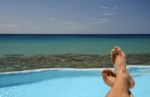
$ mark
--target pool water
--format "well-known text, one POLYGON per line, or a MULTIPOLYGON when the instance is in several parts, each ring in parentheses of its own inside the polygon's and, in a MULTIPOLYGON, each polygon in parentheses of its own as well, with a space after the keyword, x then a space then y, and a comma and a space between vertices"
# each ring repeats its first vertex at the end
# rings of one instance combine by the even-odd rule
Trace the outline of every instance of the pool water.
MULTIPOLYGON (((91 70, 72 70, 66 69, 68 70, 44 70, 33 72, 32 71, 28 72, 14 73, 0 74, 0 97, 105 97, 106 93, 109 91, 109 87, 107 87, 104 83, 100 74, 100 70, 95 69, 91 70)), ((147 87, 150 87, 150 67, 131 67, 130 66, 129 71, 132 75, 134 78, 136 83, 135 87, 131 90, 133 95, 136 97, 150 97, 150 89, 147 87)))

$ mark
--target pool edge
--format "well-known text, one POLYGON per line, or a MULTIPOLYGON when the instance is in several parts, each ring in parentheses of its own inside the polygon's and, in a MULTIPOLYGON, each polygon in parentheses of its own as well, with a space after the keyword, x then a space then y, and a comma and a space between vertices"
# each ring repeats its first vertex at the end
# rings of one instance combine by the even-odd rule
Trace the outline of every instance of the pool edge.
MULTIPOLYGON (((68 71, 100 71, 104 69, 105 68, 43 68, 41 69, 36 69, 28 70, 18 71, 4 72, 0 72, 1 76, 3 74, 12 74, 25 73, 38 72, 44 71, 55 70, 68 71)), ((150 66, 142 65, 136 66, 138 65, 127 65, 127 68, 133 67, 140 68, 146 67, 150 67, 150 66)), ((113 68, 108 68, 111 69, 115 69, 113 68)))

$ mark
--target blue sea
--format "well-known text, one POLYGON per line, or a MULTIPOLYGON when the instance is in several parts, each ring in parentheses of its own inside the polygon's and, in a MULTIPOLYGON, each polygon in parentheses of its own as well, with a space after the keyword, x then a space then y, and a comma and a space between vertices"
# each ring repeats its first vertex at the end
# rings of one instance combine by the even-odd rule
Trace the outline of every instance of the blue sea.
POLYGON ((68 54, 81 54, 92 55, 90 54, 99 55, 103 55, 110 54, 111 49, 116 46, 118 46, 122 48, 125 52, 129 54, 142 53, 142 54, 147 53, 145 54, 150 53, 150 34, 85 34, 87 35, 81 34, 34 34, 0 34, 0 56, 13 55, 22 54, 27 56, 44 55, 49 55, 68 54))

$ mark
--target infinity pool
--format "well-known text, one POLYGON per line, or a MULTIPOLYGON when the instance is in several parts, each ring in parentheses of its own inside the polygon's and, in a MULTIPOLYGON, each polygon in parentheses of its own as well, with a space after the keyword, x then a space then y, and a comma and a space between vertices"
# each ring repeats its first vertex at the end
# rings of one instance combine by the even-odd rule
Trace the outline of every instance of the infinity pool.
MULTIPOLYGON (((98 69, 83 70, 81 69, 55 69, 51 70, 46 69, 48 70, 40 70, 26 71, 20 72, 6 73, 0 74, 0 97, 105 97, 105 95, 109 90, 109 89, 104 83, 100 74, 102 70, 98 69)), ((134 96, 137 97, 150 97, 150 88, 149 90, 150 84, 149 85, 150 79, 150 67, 129 67, 129 71, 133 76, 135 80, 136 84, 134 88, 131 90, 134 96)))

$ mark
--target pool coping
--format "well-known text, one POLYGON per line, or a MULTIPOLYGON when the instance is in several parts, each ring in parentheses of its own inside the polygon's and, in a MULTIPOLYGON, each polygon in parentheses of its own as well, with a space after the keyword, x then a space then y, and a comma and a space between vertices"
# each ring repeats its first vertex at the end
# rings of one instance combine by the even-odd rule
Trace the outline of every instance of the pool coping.
MULTIPOLYGON (((26 70, 18 71, 4 72, 0 72, 0 75, 7 74, 12 74, 25 73, 38 72, 47 71, 51 70, 55 70, 68 71, 100 71, 104 69, 105 68, 41 68, 43 69, 38 69, 26 70)), ((140 65, 139 66, 135 65, 128 65, 127 68, 135 67, 138 68, 149 67, 150 69, 150 66, 140 65)), ((113 70, 115 68, 108 68, 113 70)))

